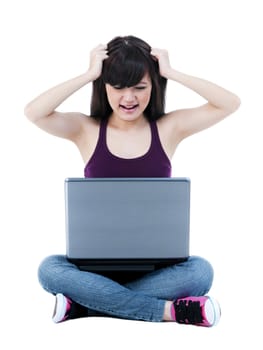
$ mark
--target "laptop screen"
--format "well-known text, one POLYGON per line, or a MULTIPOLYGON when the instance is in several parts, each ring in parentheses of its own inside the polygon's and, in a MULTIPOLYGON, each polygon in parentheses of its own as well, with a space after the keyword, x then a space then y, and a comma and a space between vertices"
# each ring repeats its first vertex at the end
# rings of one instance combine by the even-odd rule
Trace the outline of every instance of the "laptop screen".
POLYGON ((105 179, 97 178, 67 178, 65 182, 67 255, 68 259, 90 263, 93 259, 95 262, 109 260, 121 261, 150 260, 159 261, 186 258, 189 254, 189 227, 190 205, 190 180, 186 178, 109 178, 105 179))

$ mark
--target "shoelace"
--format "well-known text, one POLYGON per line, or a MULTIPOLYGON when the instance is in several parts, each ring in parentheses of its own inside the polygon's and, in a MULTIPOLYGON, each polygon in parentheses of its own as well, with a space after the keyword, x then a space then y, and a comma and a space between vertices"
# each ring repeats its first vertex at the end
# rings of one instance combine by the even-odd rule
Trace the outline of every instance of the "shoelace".
POLYGON ((178 304, 174 303, 175 312, 176 316, 176 321, 179 323, 200 324, 203 320, 201 309, 199 301, 184 300, 180 300, 178 304))

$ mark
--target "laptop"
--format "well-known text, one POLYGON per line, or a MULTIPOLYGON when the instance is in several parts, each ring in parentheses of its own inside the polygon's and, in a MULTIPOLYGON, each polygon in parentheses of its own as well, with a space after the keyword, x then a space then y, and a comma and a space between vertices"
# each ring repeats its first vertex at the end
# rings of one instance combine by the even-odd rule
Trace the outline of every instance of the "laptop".
POLYGON ((161 267, 184 261, 189 255, 189 227, 190 205, 190 180, 186 178, 66 178, 65 184, 66 252, 67 258, 81 269, 93 272, 106 271, 140 271, 149 272, 161 267))

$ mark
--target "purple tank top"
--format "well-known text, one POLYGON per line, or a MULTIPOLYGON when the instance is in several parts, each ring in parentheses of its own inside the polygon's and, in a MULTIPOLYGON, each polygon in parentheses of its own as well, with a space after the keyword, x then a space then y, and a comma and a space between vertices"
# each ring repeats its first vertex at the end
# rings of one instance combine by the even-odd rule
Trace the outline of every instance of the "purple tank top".
POLYGON ((107 146, 106 140, 107 120, 101 122, 98 141, 93 154, 85 167, 84 172, 85 177, 93 178, 104 177, 171 177, 171 163, 162 146, 159 137, 156 121, 150 122, 151 132, 151 144, 149 150, 142 156, 130 159, 121 158, 111 153, 107 146))

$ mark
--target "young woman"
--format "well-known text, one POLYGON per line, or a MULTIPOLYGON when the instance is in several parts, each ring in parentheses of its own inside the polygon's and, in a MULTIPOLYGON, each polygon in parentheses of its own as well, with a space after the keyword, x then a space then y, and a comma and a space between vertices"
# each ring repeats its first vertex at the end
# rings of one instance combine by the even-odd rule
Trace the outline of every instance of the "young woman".
MULTIPOLYGON (((100 45, 91 51, 89 68, 85 73, 50 89, 36 98, 25 107, 25 115, 40 128, 52 134, 73 141, 77 146, 85 163, 84 177, 171 177, 171 160, 179 143, 185 138, 215 124, 238 109, 240 102, 239 98, 232 93, 208 81, 179 72, 171 67, 167 50, 153 49, 141 39, 131 36, 115 38, 106 45, 100 45), (208 101, 204 104, 195 108, 183 109, 165 113, 165 94, 167 79, 172 80, 194 91, 208 101), (79 112, 61 113, 56 108, 71 95, 92 81, 93 85, 90 117, 79 112)), ((49 256, 39 266, 39 280, 44 289, 56 296, 56 302, 53 317, 54 322, 90 315, 105 315, 122 318, 150 321, 172 321, 203 326, 214 326, 220 318, 219 303, 207 295, 212 283, 213 269, 204 258, 191 256, 185 262, 172 266, 165 267, 123 283, 100 274, 82 271, 63 256, 49 256)))

